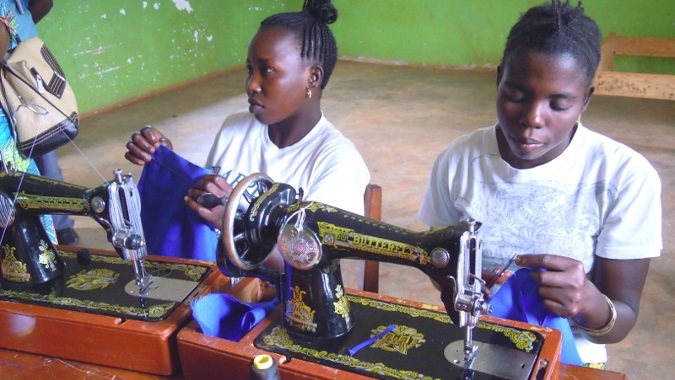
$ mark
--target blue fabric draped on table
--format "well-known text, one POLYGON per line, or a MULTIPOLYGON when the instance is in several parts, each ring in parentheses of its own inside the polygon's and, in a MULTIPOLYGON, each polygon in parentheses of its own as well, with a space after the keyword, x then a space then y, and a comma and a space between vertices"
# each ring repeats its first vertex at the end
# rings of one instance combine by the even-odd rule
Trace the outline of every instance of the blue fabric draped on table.
POLYGON ((218 293, 214 293, 202 297, 193 301, 191 305, 193 312, 193 316, 199 325, 202 333, 209 336, 217 337, 234 341, 238 341, 269 314, 278 304, 278 299, 274 299, 270 301, 257 303, 247 303, 239 301, 233 295, 218 293))

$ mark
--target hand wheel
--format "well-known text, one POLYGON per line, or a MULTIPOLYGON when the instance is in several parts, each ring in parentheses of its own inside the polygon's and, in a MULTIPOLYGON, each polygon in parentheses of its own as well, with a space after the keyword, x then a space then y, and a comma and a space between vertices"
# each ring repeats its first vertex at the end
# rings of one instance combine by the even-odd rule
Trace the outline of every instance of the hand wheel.
POLYGON ((234 187, 225 204, 225 211, 223 219, 222 241, 227 259, 241 270, 252 270, 259 266, 271 253, 269 247, 253 246, 247 237, 246 225, 244 218, 249 207, 265 192, 270 189, 273 184, 272 178, 260 173, 255 173, 244 178, 234 187))

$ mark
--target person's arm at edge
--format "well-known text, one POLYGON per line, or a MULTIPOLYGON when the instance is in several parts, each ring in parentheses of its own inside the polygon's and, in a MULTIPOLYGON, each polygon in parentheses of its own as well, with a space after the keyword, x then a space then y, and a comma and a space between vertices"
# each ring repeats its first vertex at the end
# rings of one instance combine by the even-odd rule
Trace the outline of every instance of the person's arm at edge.
POLYGON ((53 0, 29 0, 29 10, 31 13, 33 21, 36 25, 39 22, 49 13, 53 6, 53 0))

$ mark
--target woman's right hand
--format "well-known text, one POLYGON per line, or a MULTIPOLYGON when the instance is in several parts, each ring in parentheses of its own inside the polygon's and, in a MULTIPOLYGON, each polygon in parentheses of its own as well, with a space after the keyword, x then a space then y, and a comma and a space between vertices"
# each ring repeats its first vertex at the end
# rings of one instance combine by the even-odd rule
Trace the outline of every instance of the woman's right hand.
POLYGON ((125 158, 130 162, 137 165, 143 165, 152 159, 151 154, 154 153, 157 147, 164 145, 173 151, 173 147, 171 141, 155 128, 149 126, 145 126, 138 132, 133 133, 130 140, 126 145, 128 150, 125 154, 125 158))
POLYGON ((184 199, 188 207, 199 215, 209 224, 214 228, 221 229, 223 225, 223 219, 225 208, 223 204, 205 207, 197 201, 201 195, 208 193, 213 195, 222 200, 225 197, 230 195, 232 188, 227 182, 225 178, 217 174, 208 174, 197 180, 184 199))

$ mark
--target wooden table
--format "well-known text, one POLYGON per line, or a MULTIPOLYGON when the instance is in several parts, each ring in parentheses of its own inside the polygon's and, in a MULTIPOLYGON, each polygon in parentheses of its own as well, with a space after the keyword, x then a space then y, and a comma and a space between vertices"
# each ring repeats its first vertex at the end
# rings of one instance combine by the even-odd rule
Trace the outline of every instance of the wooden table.
MULTIPOLYGON (((265 351, 254 346, 253 342, 271 323, 279 318, 279 308, 252 330, 238 342, 207 336, 199 332, 198 326, 194 320, 178 332, 178 347, 182 370, 181 376, 186 379, 203 379, 216 375, 226 378, 238 379, 246 377, 249 363, 256 355, 266 353, 274 357, 279 363, 283 363, 284 359, 282 355, 265 351)), ((369 377, 331 367, 323 366, 319 364, 293 358, 290 363, 280 365, 281 378, 285 380, 308 379, 368 379, 369 377)), ((557 378, 554 370, 551 379, 577 380, 584 379, 610 380, 619 379, 627 379, 625 375, 619 373, 563 364, 558 362, 557 378)), ((426 307, 419 303, 361 291, 349 289, 349 294, 415 307, 426 307)), ((500 320, 484 315, 481 319, 488 322, 497 322, 505 326, 520 328, 533 327, 520 322, 500 320)), ((541 353, 542 357, 549 357, 550 352, 543 353, 550 348, 544 347, 541 353)), ((552 331, 551 336, 560 340, 560 332, 552 331)), ((436 308, 438 312, 443 308, 436 308)))
MULTIPOLYGON (((97 293, 98 298, 85 296, 81 299, 74 298, 81 290, 45 295, 4 290, 0 306, 0 379, 19 378, 41 379, 106 378, 125 375, 121 378, 147 378, 134 371, 142 371, 157 375, 170 376, 180 371, 176 343, 177 332, 192 319, 189 303, 200 296, 218 291, 225 291, 245 300, 260 299, 261 280, 247 279, 232 287, 230 278, 223 275, 215 264, 193 260, 169 258, 150 255, 146 261, 147 268, 159 271, 174 271, 195 281, 195 287, 180 303, 157 300, 158 310, 149 310, 150 319, 125 318, 125 311, 136 312, 140 307, 119 306, 115 298, 127 280, 115 281, 113 294, 97 293), (81 308, 69 308, 68 304, 75 304, 81 308), (160 320, 151 318, 160 314, 160 320), (91 309, 85 309, 86 305, 92 305, 91 309)), ((91 249, 91 261, 83 263, 69 262, 71 268, 69 280, 83 273, 89 274, 92 269, 100 272, 102 268, 115 268, 106 273, 119 274, 120 278, 133 278, 133 268, 113 252, 91 249)), ((59 247, 60 254, 65 257, 73 256, 74 247, 59 247)))
MULTIPOLYGON (((238 373, 230 368, 223 368, 223 353, 229 350, 238 351, 227 353, 238 357, 246 370, 248 362, 254 355, 265 352, 250 345, 251 337, 246 337, 240 342, 232 342, 222 339, 205 336, 199 332, 195 321, 190 321, 178 331, 171 344, 178 344, 179 358, 179 367, 173 374, 163 375, 88 363, 77 360, 60 358, 49 355, 36 354, 4 348, 0 348, 0 376, 3 380, 42 379, 127 379, 131 380, 160 379, 173 379, 177 380, 219 378, 242 380, 240 367, 238 373), (184 350, 185 343, 192 345, 192 349, 184 350), (197 357, 199 365, 192 365, 197 357)), ((316 374, 321 373, 323 378, 338 379, 366 379, 366 377, 294 358, 296 370, 287 373, 282 372, 282 380, 301 379, 317 379, 316 374)), ((557 378, 565 380, 590 379, 605 380, 626 379, 625 375, 614 372, 560 364, 557 378)), ((259 280, 248 279, 238 285, 235 292, 239 298, 249 302, 258 298, 262 290, 259 280)), ((411 305, 420 305, 412 301, 398 300, 377 294, 350 290, 351 293, 389 301, 394 301, 411 305)), ((256 335, 270 323, 269 317, 250 332, 249 335, 256 335)), ((44 342, 52 346, 52 351, 58 352, 59 342, 44 342)), ((125 356, 124 344, 119 349, 119 360, 124 360, 125 356)), ((135 342, 127 342, 128 347, 132 347, 135 342)), ((279 360, 281 355, 271 354, 279 360)), ((88 353, 86 357, 91 357, 92 353, 88 353)))
MULTIPOLYGON (((181 372, 171 376, 162 376, 91 364, 16 351, 0 348, 0 377, 4 380, 65 379, 74 380, 80 379, 85 380, 150 380, 154 379, 163 380, 186 380, 181 372)), ((628 378, 623 374, 610 371, 604 371, 581 367, 561 364, 559 375, 559 379, 564 380, 624 380, 628 378)))

